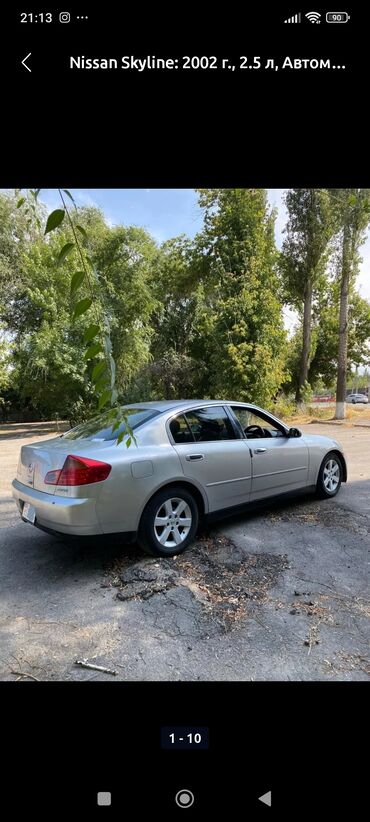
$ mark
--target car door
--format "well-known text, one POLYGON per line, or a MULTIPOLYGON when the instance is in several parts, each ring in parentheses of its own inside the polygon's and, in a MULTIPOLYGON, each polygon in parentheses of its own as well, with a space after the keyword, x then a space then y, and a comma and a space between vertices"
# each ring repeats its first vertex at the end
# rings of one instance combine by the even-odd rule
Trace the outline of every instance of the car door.
MULTIPOLYGON (((279 426, 276 420, 263 411, 263 417, 253 408, 243 407, 247 417, 248 425, 256 425, 269 432, 270 436, 253 437, 253 432, 248 435, 247 443, 251 451, 252 461, 252 480, 250 500, 256 500, 296 490, 306 486, 308 481, 309 451, 303 436, 293 437, 286 437, 284 426, 279 426)), ((232 406, 231 409, 239 419, 240 415, 240 408, 232 406)), ((243 428, 245 428, 244 422, 240 422, 243 428)))
POLYGON ((169 432, 175 449, 178 453, 185 476, 195 480, 203 486, 209 501, 209 510, 213 511, 249 502, 251 487, 251 456, 247 442, 233 423, 223 405, 200 407, 188 411, 171 419, 169 423, 169 432))

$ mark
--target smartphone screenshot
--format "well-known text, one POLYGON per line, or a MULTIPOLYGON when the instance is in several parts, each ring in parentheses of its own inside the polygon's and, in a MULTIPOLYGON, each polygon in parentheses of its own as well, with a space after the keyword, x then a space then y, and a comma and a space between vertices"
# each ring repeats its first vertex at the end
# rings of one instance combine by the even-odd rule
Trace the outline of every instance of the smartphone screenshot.
POLYGON ((96 819, 134 816, 200 819, 217 813, 251 821, 305 813, 358 817, 366 809, 365 742, 369 677, 370 417, 370 191, 367 114, 369 12, 347 6, 266 8, 261 6, 179 4, 166 7, 128 7, 110 4, 8 7, 4 16, 2 157, 0 195, 0 692, 3 715, 1 739, 4 819, 33 814, 49 820, 58 812, 96 819))

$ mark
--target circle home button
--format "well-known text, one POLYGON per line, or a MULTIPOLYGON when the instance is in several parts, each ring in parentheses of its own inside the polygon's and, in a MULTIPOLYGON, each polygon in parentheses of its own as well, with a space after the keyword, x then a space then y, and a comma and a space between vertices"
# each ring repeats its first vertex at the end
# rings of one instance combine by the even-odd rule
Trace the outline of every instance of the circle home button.
POLYGON ((194 802, 194 795, 190 790, 186 789, 181 789, 183 790, 178 791, 175 798, 176 804, 181 808, 187 808, 192 806, 194 802))

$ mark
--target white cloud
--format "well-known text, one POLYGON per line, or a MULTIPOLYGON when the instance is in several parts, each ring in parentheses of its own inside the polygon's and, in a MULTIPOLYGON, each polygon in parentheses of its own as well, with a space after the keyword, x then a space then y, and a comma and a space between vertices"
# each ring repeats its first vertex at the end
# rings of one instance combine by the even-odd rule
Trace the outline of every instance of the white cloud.
POLYGON ((75 200, 76 200, 82 205, 84 205, 92 207, 99 208, 99 206, 97 202, 87 193, 83 191, 77 191, 74 196, 75 200))

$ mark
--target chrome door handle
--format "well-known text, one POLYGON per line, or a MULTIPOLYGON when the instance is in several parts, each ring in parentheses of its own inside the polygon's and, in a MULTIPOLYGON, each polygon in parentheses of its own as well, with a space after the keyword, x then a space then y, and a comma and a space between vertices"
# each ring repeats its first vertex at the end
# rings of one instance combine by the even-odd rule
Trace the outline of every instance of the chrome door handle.
POLYGON ((261 448, 258 448, 254 449, 254 453, 259 454, 257 453, 262 453, 266 452, 267 449, 265 448, 259 447, 261 448))
POLYGON ((204 459, 204 454, 188 454, 190 455, 186 455, 186 460, 189 461, 193 461, 200 460, 204 459))

